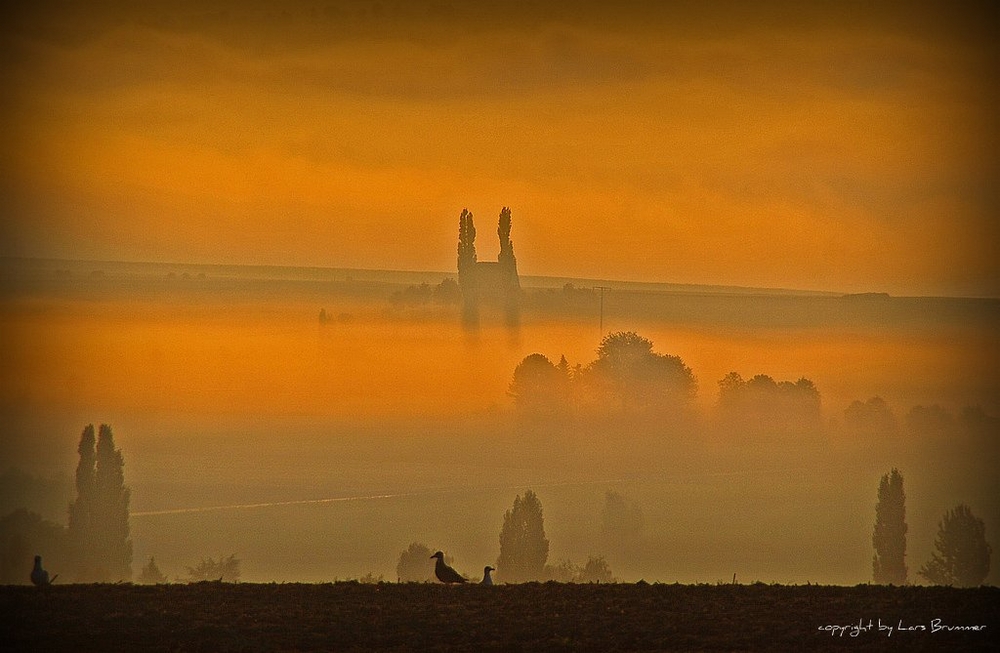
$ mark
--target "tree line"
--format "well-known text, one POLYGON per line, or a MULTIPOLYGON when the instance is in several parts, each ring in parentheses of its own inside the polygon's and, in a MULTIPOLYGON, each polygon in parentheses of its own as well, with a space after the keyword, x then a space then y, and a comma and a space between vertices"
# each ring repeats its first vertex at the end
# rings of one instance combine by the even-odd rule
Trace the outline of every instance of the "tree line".
MULTIPOLYGON (((563 582, 616 582, 604 555, 591 555, 582 567, 567 561, 549 565, 549 541, 545 533, 543 512, 540 498, 530 489, 516 496, 512 508, 504 512, 499 537, 499 554, 495 563, 497 582, 512 583, 553 580, 563 582)), ((931 558, 919 569, 918 574, 931 584, 961 587, 975 587, 981 585, 989 574, 992 550, 985 537, 985 524, 963 503, 945 513, 940 522, 931 558)), ((877 584, 907 585, 909 581, 906 560, 906 536, 905 497, 902 474, 896 468, 882 477, 878 488, 873 535, 873 581, 877 584)), ((604 544, 614 543, 625 548, 635 544, 643 525, 641 509, 609 489, 601 515, 601 533, 604 544)), ((429 562, 431 551, 425 544, 413 542, 400 555, 396 571, 399 582, 433 582, 433 566, 429 562)))
POLYGON ((597 351, 597 359, 585 366, 578 364, 572 368, 563 355, 557 364, 538 352, 528 355, 515 368, 508 392, 519 409, 532 416, 549 416, 576 410, 608 408, 625 413, 642 413, 665 410, 686 410, 697 393, 697 382, 692 371, 680 357, 655 352, 651 341, 633 332, 617 332, 604 337, 597 351))
MULTIPOLYGON (((598 346, 596 359, 587 364, 572 364, 562 355, 556 362, 540 352, 527 355, 515 367, 507 390, 519 415, 529 420, 557 423, 577 417, 611 416, 650 417, 650 428, 664 428, 664 415, 671 425, 691 424, 699 385, 691 368, 678 356, 656 352, 652 341, 634 332, 626 331, 606 335, 598 346)), ((813 381, 803 376, 796 380, 779 380, 761 373, 745 378, 734 370, 717 381, 717 402, 709 425, 737 440, 778 435, 799 435, 821 432, 828 426, 823 421, 821 392, 813 381)), ((997 431, 1000 421, 977 406, 965 406, 956 416, 938 404, 913 406, 900 420, 886 401, 876 395, 864 401, 855 400, 828 424, 830 429, 855 437, 886 438, 906 433, 926 438, 997 431)))
MULTIPOLYGON (((696 376, 679 356, 655 352, 650 340, 634 332, 614 332, 602 339, 597 350, 597 358, 588 364, 571 366, 563 355, 556 364, 539 352, 525 357, 514 369, 508 392, 520 413, 531 418, 562 417, 575 414, 611 413, 619 415, 658 417, 669 415, 674 422, 691 418, 698 387, 696 376)), ((758 374, 746 380, 736 372, 731 372, 718 382, 719 390, 718 416, 721 423, 739 422, 742 429, 756 431, 793 431, 814 428, 821 424, 821 400, 818 388, 809 379, 801 378, 796 381, 777 381, 768 375, 758 374)))

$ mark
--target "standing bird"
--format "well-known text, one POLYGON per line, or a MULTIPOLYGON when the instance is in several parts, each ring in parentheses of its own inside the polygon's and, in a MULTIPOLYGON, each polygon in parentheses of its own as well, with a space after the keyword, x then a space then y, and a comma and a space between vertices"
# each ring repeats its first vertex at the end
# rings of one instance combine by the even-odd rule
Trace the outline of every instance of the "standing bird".
POLYGON ((454 583, 465 583, 467 580, 451 567, 444 562, 444 555, 442 551, 437 551, 430 559, 436 558, 435 571, 436 577, 442 582, 447 584, 454 583))
POLYGON ((496 570, 490 566, 486 566, 484 569, 484 576, 480 584, 484 585, 493 586, 493 581, 491 576, 491 572, 496 570))
POLYGON ((42 566, 42 559, 40 555, 36 555, 34 558, 34 565, 30 575, 30 579, 35 586, 48 586, 58 577, 58 573, 50 579, 49 574, 42 566))

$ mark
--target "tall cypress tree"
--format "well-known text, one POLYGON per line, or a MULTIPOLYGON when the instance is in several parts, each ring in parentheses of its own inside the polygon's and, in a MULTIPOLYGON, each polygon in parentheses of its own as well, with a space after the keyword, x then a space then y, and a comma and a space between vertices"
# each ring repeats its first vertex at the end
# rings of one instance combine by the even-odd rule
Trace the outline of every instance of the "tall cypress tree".
POLYGON ((112 431, 109 425, 101 424, 96 449, 95 487, 99 499, 95 513, 97 553, 102 561, 101 570, 102 581, 131 580, 132 548, 129 526, 129 511, 130 489, 124 485, 124 461, 120 450, 115 448, 112 431))
POLYGON ((95 466, 96 460, 95 441, 95 430, 92 423, 84 428, 78 448, 79 457, 75 481, 77 498, 69 507, 69 532, 77 579, 83 581, 91 580, 94 576, 93 565, 90 560, 90 553, 94 548, 94 529, 93 516, 95 501, 95 466))
POLYGON ((905 498, 902 475, 894 467, 890 473, 885 475, 881 479, 876 507, 876 518, 872 540, 875 551, 873 559, 873 575, 875 583, 884 584, 905 585, 907 581, 907 567, 905 563, 907 525, 905 521, 905 498))
POLYGON ((464 208, 460 216, 458 251, 458 275, 463 304, 463 322, 468 328, 478 325, 478 281, 476 277, 476 270, 477 256, 475 246, 476 232, 473 219, 473 214, 464 208))

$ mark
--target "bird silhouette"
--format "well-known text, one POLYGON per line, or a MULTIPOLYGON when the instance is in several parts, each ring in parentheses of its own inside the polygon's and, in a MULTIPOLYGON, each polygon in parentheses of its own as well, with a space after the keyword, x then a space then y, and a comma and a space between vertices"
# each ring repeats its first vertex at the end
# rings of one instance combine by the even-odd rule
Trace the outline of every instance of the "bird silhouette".
POLYGON ((480 584, 492 586, 494 584, 491 576, 491 572, 496 570, 490 566, 485 566, 484 569, 484 575, 482 580, 480 584))
POLYGON ((30 575, 30 579, 35 586, 48 586, 58 577, 58 573, 50 579, 49 573, 42 566, 42 559, 40 555, 36 555, 34 558, 34 565, 30 575))
POLYGON ((437 551, 430 559, 436 558, 435 571, 436 577, 442 582, 447 584, 454 583, 465 583, 467 580, 451 567, 444 562, 444 555, 442 551, 437 551))

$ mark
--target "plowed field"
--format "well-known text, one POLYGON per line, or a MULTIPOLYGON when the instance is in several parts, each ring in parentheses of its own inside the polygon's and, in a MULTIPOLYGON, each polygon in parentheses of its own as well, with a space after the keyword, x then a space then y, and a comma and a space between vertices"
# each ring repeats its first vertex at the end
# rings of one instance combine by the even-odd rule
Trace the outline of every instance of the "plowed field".
POLYGON ((70 585, 45 588, 0 587, 0 649, 18 651, 511 651, 618 651, 649 650, 716 651, 1000 650, 1000 588, 962 589, 928 587, 725 585, 579 585, 548 583, 490 587, 417 584, 345 584, 202 584, 149 586, 115 585, 70 585))

